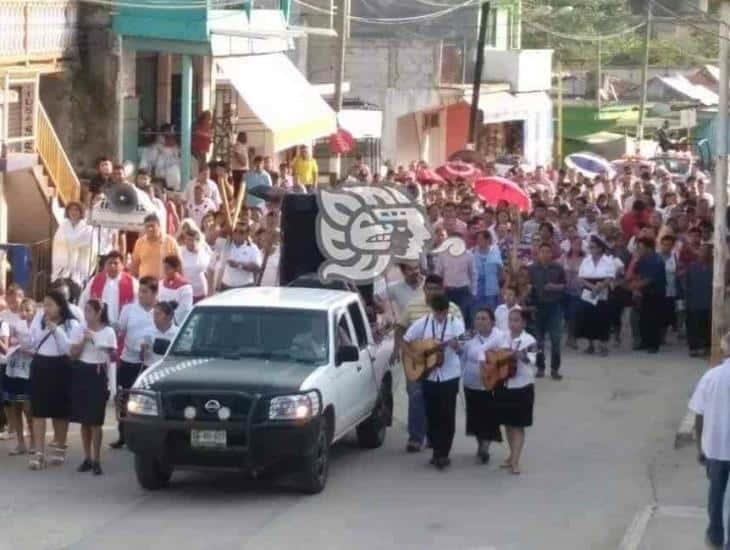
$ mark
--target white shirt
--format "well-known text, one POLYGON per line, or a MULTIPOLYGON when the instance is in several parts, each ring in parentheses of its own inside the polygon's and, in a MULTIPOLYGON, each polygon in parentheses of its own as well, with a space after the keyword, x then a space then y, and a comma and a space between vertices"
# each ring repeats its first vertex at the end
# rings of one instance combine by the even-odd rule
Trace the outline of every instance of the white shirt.
POLYGON ((85 220, 81 220, 74 226, 69 219, 64 219, 59 225, 53 239, 52 250, 52 260, 53 266, 52 279, 69 278, 80 284, 88 277, 91 266, 92 228, 88 225, 85 220))
MULTIPOLYGON (((211 200, 215 206, 216 210, 220 208, 222 201, 218 186, 214 181, 208 179, 207 181, 203 186, 203 196, 211 200)), ((183 194, 183 198, 188 205, 194 203, 194 186, 200 183, 196 180, 192 180, 187 186, 183 194)))
POLYGON ((232 148, 230 159, 230 164, 231 170, 249 170, 248 152, 248 148, 247 144, 236 141, 232 148), (236 153, 245 160, 242 162, 236 157, 236 153))
POLYGON ((689 409, 695 413, 703 416, 703 427, 701 443, 703 453, 709 459, 715 460, 730 461, 730 359, 726 359, 723 363, 707 371, 701 378, 689 403, 689 409))
POLYGON ((252 243, 244 243, 237 247, 235 243, 231 243, 227 257, 227 261, 223 272, 222 283, 228 287, 241 287, 255 283, 255 276, 253 272, 248 271, 231 266, 227 263, 231 261, 238 263, 256 263, 260 268, 262 263, 262 254, 258 247, 252 243))
POLYGON ((177 303, 177 307, 174 313, 175 323, 179 325, 183 322, 187 315, 191 310, 193 306, 193 288, 191 284, 185 284, 176 289, 165 286, 165 280, 160 280, 157 298, 158 302, 166 302, 173 301, 177 303))
POLYGON ((280 247, 277 245, 268 258, 261 281, 261 286, 278 286, 279 282, 280 247))
POLYGON ((409 303, 417 297, 421 296, 424 290, 421 283, 414 288, 405 281, 400 281, 391 284, 384 288, 380 298, 385 301, 391 300, 395 308, 395 319, 400 319, 409 303))
POLYGON ((506 381, 506 388, 511 389, 516 389, 524 387, 534 383, 535 375, 534 367, 536 360, 536 342, 535 337, 524 331, 516 338, 512 338, 508 335, 507 337, 510 349, 517 351, 527 351, 527 360, 518 359, 517 364, 517 368, 515 376, 506 381))
POLYGON ((516 304, 510 308, 505 304, 501 304, 494 310, 495 320, 495 327, 506 334, 509 334, 509 315, 511 311, 516 310, 521 310, 521 307, 517 304, 516 304))
MULTIPOLYGON (((119 297, 119 289, 120 275, 113 279, 107 275, 100 300, 107 305, 107 311, 110 323, 113 324, 118 321, 120 312, 119 297)), ((92 278, 87 284, 79 299, 79 308, 83 311, 87 303, 91 297, 91 290, 94 278, 92 278)), ((138 280, 134 277, 132 281, 134 297, 136 298, 138 291, 138 280)))
POLYGON ((49 333, 48 327, 42 328, 43 313, 39 312, 34 319, 31 325, 29 335, 32 348, 38 355, 46 357, 57 357, 68 355, 71 343, 70 339, 70 335, 79 324, 74 318, 62 324, 57 326, 55 331, 50 336, 46 337, 49 333))
MULTIPOLYGON (((587 256, 581 263, 578 274, 579 278, 588 279, 598 279, 615 278, 616 274, 616 264, 613 258, 605 254, 600 257, 599 261, 595 263, 592 256, 587 256)), ((592 301, 588 298, 593 293, 587 288, 582 291, 581 297, 587 301, 592 301)), ((605 290, 598 294, 598 300, 606 300, 608 297, 608 290, 605 290)))
MULTIPOLYGON (((463 320, 459 317, 449 314, 446 319, 445 324, 436 322, 432 313, 428 313, 413 323, 406 332, 403 338, 405 342, 423 339, 433 339, 447 341, 457 338, 463 334, 465 330, 463 320)), ((460 360, 456 351, 448 345, 444 352, 444 361, 442 367, 432 370, 427 380, 435 382, 441 382, 459 378, 461 374, 460 360)))
POLYGON ((187 210, 189 215, 199 227, 202 225, 202 221, 206 214, 217 211, 217 208, 214 202, 209 198, 204 197, 201 203, 198 204, 192 201, 187 204, 187 210))
POLYGON ((142 362, 141 351, 141 345, 144 341, 144 337, 150 330, 154 329, 153 316, 153 307, 148 312, 136 302, 123 307, 117 326, 117 332, 124 335, 124 347, 121 356, 121 360, 130 363, 136 364, 142 362))
POLYGON ((464 344, 461 355, 462 359, 462 368, 463 384, 464 388, 479 390, 485 390, 482 380, 480 367, 481 363, 485 358, 486 352, 493 349, 508 348, 510 344, 507 334, 494 327, 488 336, 476 335, 470 340, 464 344))
MULTIPOLYGON (((0 340, 5 339, 7 344, 9 345, 10 333, 10 323, 1 319, 0 320, 0 340)), ((6 354, 1 352, 0 353, 0 365, 6 364, 7 359, 6 354)))
POLYGON ((70 335, 71 343, 76 345, 85 342, 79 357, 81 362, 93 365, 105 365, 109 363, 110 359, 110 352, 116 348, 117 344, 116 335, 113 328, 107 326, 98 331, 93 331, 93 342, 84 341, 84 333, 87 329, 86 325, 78 324, 74 329, 70 335))
POLYGON ((208 253, 208 248, 201 245, 197 252, 192 252, 186 247, 181 247, 180 254, 184 276, 191 283, 194 297, 203 297, 208 295, 208 282, 207 273, 211 260, 211 254, 208 253))
POLYGON ((178 331, 178 327, 173 323, 168 330, 164 332, 160 331, 154 324, 150 331, 145 335, 144 340, 146 347, 144 362, 144 366, 155 366, 158 362, 162 360, 163 356, 155 354, 153 350, 154 343, 156 339, 166 340, 172 343, 178 331))

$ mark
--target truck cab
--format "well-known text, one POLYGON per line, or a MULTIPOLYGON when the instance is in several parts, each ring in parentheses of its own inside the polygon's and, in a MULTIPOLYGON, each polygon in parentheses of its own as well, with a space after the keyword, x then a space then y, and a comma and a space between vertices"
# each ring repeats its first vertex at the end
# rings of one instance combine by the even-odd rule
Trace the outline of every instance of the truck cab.
POLYGON ((167 484, 174 469, 232 468, 257 474, 271 469, 297 473, 300 488, 309 494, 321 491, 326 484, 330 445, 355 429, 360 446, 371 449, 382 445, 392 414, 392 376, 389 363, 392 341, 376 344, 359 294, 341 290, 285 288, 244 288, 225 292, 198 303, 186 319, 173 343, 156 342, 157 352, 166 351, 163 361, 141 375, 130 392, 124 424, 128 446, 135 454, 137 477, 143 487, 154 490, 167 484))

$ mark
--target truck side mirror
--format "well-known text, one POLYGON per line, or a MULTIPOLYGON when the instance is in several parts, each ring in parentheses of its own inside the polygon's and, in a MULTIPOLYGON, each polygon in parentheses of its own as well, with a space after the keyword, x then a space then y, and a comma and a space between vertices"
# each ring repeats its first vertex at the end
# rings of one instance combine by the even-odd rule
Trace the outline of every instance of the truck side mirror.
POLYGON ((159 338, 154 340, 153 345, 153 352, 157 355, 164 355, 168 350, 170 346, 170 341, 166 339, 161 339, 159 338))
POLYGON ((335 358, 335 362, 336 366, 340 365, 347 362, 357 362, 359 359, 359 351, 357 347, 353 345, 343 345, 337 350, 335 358))

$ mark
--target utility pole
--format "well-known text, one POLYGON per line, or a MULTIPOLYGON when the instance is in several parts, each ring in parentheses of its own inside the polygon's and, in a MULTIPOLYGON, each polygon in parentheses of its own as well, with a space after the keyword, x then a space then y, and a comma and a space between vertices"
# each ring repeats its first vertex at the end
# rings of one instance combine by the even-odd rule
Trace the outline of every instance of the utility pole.
MULTIPOLYGON (((337 39, 337 63, 335 69, 335 94, 334 98, 335 104, 335 110, 338 116, 343 107, 343 89, 345 73, 345 66, 347 39, 349 34, 349 20, 351 0, 339 0, 337 3, 336 25, 337 39)), ((335 160, 334 171, 338 180, 341 174, 341 157, 338 153, 335 160)))
POLYGON ((597 41, 597 62, 596 93, 596 105, 598 114, 599 116, 602 106, 601 89, 602 91, 602 77, 601 56, 602 54, 601 41, 599 38, 597 41))
POLYGON ((644 56, 642 70, 642 79, 641 100, 638 125, 637 130, 637 146, 640 151, 641 143, 644 137, 644 126, 648 89, 648 77, 649 59, 652 17, 652 0, 647 0, 647 16, 645 28, 644 47, 644 56))
POLYGON ((720 346, 722 338, 727 330, 725 320, 725 285, 727 250, 726 236, 727 232, 726 217, 728 198, 727 188, 728 180, 728 58, 730 51, 728 47, 728 23, 730 23, 730 0, 722 1, 720 17, 724 23, 720 25, 719 62, 719 115, 717 131, 717 159, 715 164, 714 185, 714 224, 713 247, 714 255, 712 311, 712 365, 718 364, 723 356, 720 346))
POLYGON ((480 20, 477 47, 477 51, 470 116, 469 131, 468 142, 475 145, 477 140, 477 125, 479 106, 480 91, 484 61, 484 52, 486 41, 486 37, 490 4, 489 2, 482 2, 480 9, 480 20))
POLYGON ((557 71, 558 75, 557 86, 557 123, 556 164, 558 167, 562 166, 563 158, 563 95, 562 72, 562 65, 560 60, 558 57, 557 64, 557 71))

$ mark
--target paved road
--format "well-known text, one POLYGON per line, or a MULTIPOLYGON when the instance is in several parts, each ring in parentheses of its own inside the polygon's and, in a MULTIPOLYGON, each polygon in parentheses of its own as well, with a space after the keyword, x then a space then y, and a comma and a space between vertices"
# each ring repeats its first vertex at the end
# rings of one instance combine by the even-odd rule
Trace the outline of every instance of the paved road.
MULTIPOLYGON (((231 474, 178 473, 167 491, 152 493, 143 492, 134 481, 131 455, 125 451, 106 452, 103 478, 74 472, 79 459, 77 435, 68 466, 40 472, 28 472, 24 460, 5 456, 12 444, 0 442, 0 548, 27 549, 231 548, 244 549, 379 549, 499 550, 520 549, 616 549, 635 515, 656 499, 657 472, 672 461, 674 432, 684 412, 689 390, 704 366, 677 350, 656 356, 622 352, 605 359, 574 354, 565 359, 565 381, 540 380, 537 387, 536 425, 529 431, 522 475, 515 478, 497 467, 506 454, 502 448, 494 448, 492 465, 476 465, 474 442, 464 436, 462 415, 450 470, 441 474, 426 466, 427 455, 406 455, 403 450, 405 435, 402 422, 393 428, 383 449, 362 452, 349 441, 335 447, 328 489, 315 497, 299 496, 285 486, 249 482, 231 474)), ((397 414, 403 418, 404 402, 400 390, 397 414)))

